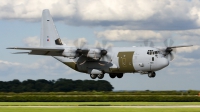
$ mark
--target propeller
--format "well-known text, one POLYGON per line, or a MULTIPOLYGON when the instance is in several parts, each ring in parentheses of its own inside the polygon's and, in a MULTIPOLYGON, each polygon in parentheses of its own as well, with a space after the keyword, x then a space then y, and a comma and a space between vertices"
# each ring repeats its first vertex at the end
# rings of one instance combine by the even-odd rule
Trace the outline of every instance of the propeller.
MULTIPOLYGON (((104 40, 103 40, 101 45, 101 43, 97 41, 95 47, 96 45, 96 48, 100 50, 101 60, 102 61, 104 61, 110 63, 112 61, 109 51, 111 50, 112 46, 111 44, 108 44, 108 42, 104 40)), ((102 65, 104 64, 99 64, 102 65)))
POLYGON ((166 47, 164 51, 164 55, 168 60, 172 61, 174 58, 174 56, 176 52, 176 48, 172 46, 174 43, 175 42, 171 39, 169 38, 164 40, 164 44, 166 47))
POLYGON ((80 56, 89 50, 83 50, 84 47, 86 43, 86 40, 83 38, 81 38, 76 40, 75 39, 74 44, 76 48, 76 49, 75 53, 76 51, 76 56, 74 57, 79 57, 80 56))

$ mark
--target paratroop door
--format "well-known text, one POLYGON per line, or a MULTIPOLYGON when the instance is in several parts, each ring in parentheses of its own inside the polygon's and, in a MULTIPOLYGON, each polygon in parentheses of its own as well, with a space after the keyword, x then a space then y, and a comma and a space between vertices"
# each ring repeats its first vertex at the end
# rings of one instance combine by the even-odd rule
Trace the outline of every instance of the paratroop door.
POLYGON ((133 56, 134 52, 119 52, 118 55, 119 71, 124 72, 134 72, 135 70, 133 64, 133 56))

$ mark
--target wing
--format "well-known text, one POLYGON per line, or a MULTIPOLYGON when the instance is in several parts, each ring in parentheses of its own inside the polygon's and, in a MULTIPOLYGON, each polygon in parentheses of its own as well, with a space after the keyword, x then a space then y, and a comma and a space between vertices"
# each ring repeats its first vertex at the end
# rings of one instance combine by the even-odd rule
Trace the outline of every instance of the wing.
POLYGON ((190 47, 194 45, 183 45, 181 46, 172 46, 167 48, 175 48, 186 47, 190 47))
POLYGON ((64 48, 51 48, 37 47, 39 48, 35 47, 33 48, 31 47, 10 47, 6 49, 10 49, 25 50, 32 50, 29 52, 18 52, 13 54, 16 54, 27 53, 31 55, 42 55, 57 56, 62 56, 62 54, 64 50, 64 48))

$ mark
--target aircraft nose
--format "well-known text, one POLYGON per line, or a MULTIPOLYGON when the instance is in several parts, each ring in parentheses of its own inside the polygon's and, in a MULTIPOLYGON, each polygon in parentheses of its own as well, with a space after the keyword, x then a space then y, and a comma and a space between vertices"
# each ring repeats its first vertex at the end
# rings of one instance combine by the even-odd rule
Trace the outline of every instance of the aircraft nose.
POLYGON ((161 63, 160 63, 162 68, 163 68, 169 65, 169 63, 168 59, 164 58, 163 57, 161 63))

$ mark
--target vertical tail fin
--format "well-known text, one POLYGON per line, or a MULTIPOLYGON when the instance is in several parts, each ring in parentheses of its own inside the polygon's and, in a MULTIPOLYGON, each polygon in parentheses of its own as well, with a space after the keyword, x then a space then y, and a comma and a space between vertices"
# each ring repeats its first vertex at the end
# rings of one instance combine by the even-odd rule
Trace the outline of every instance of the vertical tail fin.
POLYGON ((52 18, 48 9, 44 9, 46 10, 43 10, 42 15, 42 24, 41 33, 40 42, 40 46, 47 47, 49 47, 57 45, 63 45, 63 43, 62 43, 57 31, 52 18))

